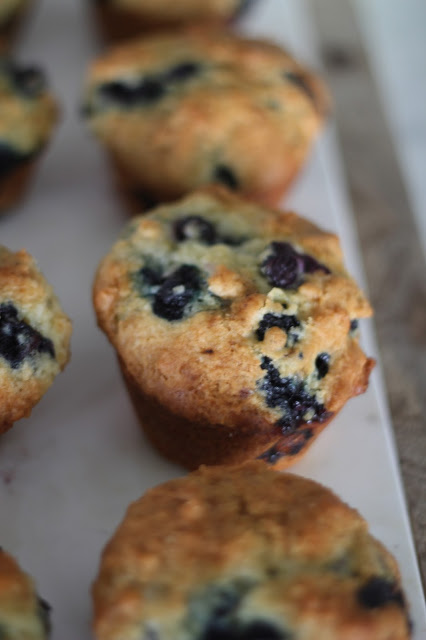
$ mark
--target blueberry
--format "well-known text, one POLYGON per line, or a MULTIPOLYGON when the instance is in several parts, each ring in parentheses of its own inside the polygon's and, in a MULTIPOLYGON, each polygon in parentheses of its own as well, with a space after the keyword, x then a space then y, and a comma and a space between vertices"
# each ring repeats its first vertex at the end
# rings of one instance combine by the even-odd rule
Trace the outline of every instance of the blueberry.
POLYGON ((161 271, 158 267, 148 266, 144 266, 140 271, 141 276, 142 276, 145 284, 150 288, 155 287, 159 287, 163 283, 163 279, 161 271))
POLYGON ((220 164, 215 167, 213 178, 215 181, 220 183, 232 190, 237 190, 239 187, 239 182, 233 170, 229 167, 225 165, 220 164))
POLYGON ((396 583, 385 578, 381 577, 372 577, 358 590, 358 599, 361 604, 368 609, 372 609, 384 606, 391 603, 395 603, 404 609, 405 605, 404 596, 396 583))
POLYGON ((6 177, 11 173, 24 162, 30 158, 30 156, 20 153, 16 151, 6 144, 0 142, 0 180, 6 177))
POLYGON ((281 631, 266 621, 253 621, 242 628, 241 638, 245 640, 284 640, 289 639, 289 635, 281 631))
POLYGON ((43 599, 39 597, 38 600, 38 614, 41 620, 46 636, 48 636, 51 630, 51 623, 50 618, 51 606, 43 599))
POLYGON ((212 223, 211 223, 201 216, 195 215, 191 215, 179 219, 175 221, 173 229, 175 237, 178 241, 192 240, 197 241, 203 244, 211 245, 216 242, 216 230, 212 223))
POLYGON ((199 73, 201 69, 201 65, 199 63, 191 61, 187 61, 179 64, 170 69, 165 76, 165 80, 171 82, 182 82, 186 81, 195 76, 199 73))
POLYGON ((308 98, 313 102, 316 108, 316 97, 314 92, 306 77, 303 73, 296 71, 285 71, 284 74, 284 78, 292 84, 296 86, 303 91, 308 98))
POLYGON ((358 319, 352 319, 350 322, 350 332, 354 332, 358 329, 359 323, 358 319))
POLYGON ((28 67, 22 67, 15 64, 8 60, 3 60, 1 64, 1 72, 6 75, 17 93, 25 98, 32 99, 38 98, 45 90, 47 85, 45 76, 43 72, 40 68, 32 66, 28 67))
POLYGON ((285 289, 290 288, 297 288, 303 280, 303 274, 320 270, 326 273, 330 273, 328 268, 307 254, 302 254, 296 251, 289 242, 272 242, 270 246, 271 251, 261 265, 261 273, 268 281, 273 286, 285 289))
POLYGON ((46 353, 53 358, 55 357, 54 345, 50 339, 44 337, 27 323, 19 318, 17 310, 12 303, 4 303, 0 305, 0 356, 7 360, 11 367, 14 369, 18 368, 23 362, 25 358, 38 354, 46 353))
POLYGON ((272 360, 265 356, 262 359, 261 368, 267 372, 263 380, 259 382, 259 387, 266 395, 266 402, 268 407, 281 409, 283 413, 282 417, 278 420, 277 425, 281 430, 283 434, 288 434, 294 432, 301 424, 305 424, 313 422, 322 422, 331 415, 326 411, 325 406, 317 401, 316 397, 307 391, 304 381, 295 376, 281 377, 277 368, 272 364, 272 360))
MULTIPOLYGON (((300 326, 300 323, 295 315, 289 315, 268 313, 263 316, 255 333, 259 341, 263 341, 267 330, 273 327, 278 327, 287 333, 292 328, 300 326)), ((295 336, 295 341, 297 341, 297 336, 295 336)))
POLYGON ((286 457, 293 456, 299 453, 306 445, 309 440, 313 437, 314 433, 312 429, 308 428, 299 429, 293 434, 286 435, 284 439, 276 443, 275 445, 259 456, 259 458, 272 465, 276 464, 281 458, 286 457))
POLYGON ((192 265, 188 265, 184 264, 166 277, 155 295, 152 308, 154 313, 160 317, 170 321, 179 320, 183 318, 186 308, 194 299, 201 290, 202 286, 202 280, 200 272, 198 268, 192 265))
POLYGON ((218 619, 211 622, 202 636, 202 640, 289 640, 290 636, 286 633, 279 630, 276 627, 265 621, 254 621, 244 625, 235 621, 224 619, 218 619))
POLYGON ((315 361, 315 365, 317 370, 317 377, 320 379, 324 377, 328 373, 329 369, 330 356, 327 352, 323 352, 318 355, 315 361))
POLYGON ((148 77, 135 84, 129 84, 119 81, 111 81, 100 86, 98 91, 102 99, 110 103, 129 108, 143 105, 145 106, 159 101, 165 94, 165 87, 161 80, 154 77, 150 78, 148 77))

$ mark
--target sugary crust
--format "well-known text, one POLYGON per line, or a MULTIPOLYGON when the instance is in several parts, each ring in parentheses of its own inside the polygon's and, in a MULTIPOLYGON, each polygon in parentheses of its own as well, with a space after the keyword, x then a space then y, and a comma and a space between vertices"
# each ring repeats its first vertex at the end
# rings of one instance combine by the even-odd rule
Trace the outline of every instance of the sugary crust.
POLYGON ((123 521, 103 552, 100 570, 93 588, 94 606, 94 629, 97 640, 130 640, 153 637, 165 640, 177 637, 187 640, 206 637, 203 632, 215 610, 205 602, 215 586, 227 592, 238 585, 246 585, 236 614, 247 621, 268 620, 282 630, 282 637, 296 637, 300 640, 405 640, 410 636, 403 604, 390 601, 374 608, 365 607, 359 597, 360 589, 373 578, 384 579, 400 591, 400 578, 394 559, 368 532, 366 523, 357 512, 346 505, 327 489, 307 479, 272 471, 260 463, 250 463, 242 467, 204 467, 184 478, 173 480, 151 490, 130 506, 123 521))
POLYGON ((0 305, 11 303, 16 307, 23 319, 53 343, 55 354, 53 358, 46 354, 41 355, 35 359, 27 359, 17 368, 12 368, 4 357, 0 357, 0 433, 10 428, 16 420, 28 416, 35 405, 49 388, 57 374, 64 368, 70 357, 69 347, 71 332, 71 322, 64 313, 52 288, 38 269, 32 257, 24 250, 14 253, 0 246, 0 305))
POLYGON ((40 615, 40 605, 32 579, 22 571, 15 560, 9 555, 0 549, 0 624, 1 636, 3 640, 44 640, 48 637, 40 615))
MULTIPOLYGON (((99 267, 94 286, 94 303, 99 323, 116 349, 123 364, 125 375, 139 388, 141 396, 155 401, 180 418, 199 425, 224 429, 231 461, 238 452, 231 453, 235 436, 252 437, 251 450, 260 454, 259 446, 267 448, 280 439, 279 410, 267 406, 265 394, 258 388, 266 374, 261 364, 268 357, 282 376, 307 379, 328 411, 335 415, 349 398, 365 390, 373 361, 365 357, 356 338, 349 333, 351 319, 369 316, 372 310, 355 283, 344 271, 338 239, 292 213, 270 211, 244 201, 221 189, 212 188, 195 194, 172 206, 163 206, 147 216, 134 219, 99 267), (224 300, 224 306, 202 310, 177 322, 170 322, 153 313, 150 302, 139 293, 134 279, 148 255, 196 265, 205 270, 209 291, 224 300), (285 290, 273 287, 258 273, 261 257, 270 241, 289 240, 328 267, 332 273, 315 272, 296 290, 285 290), (194 242, 177 243, 170 236, 173 225, 181 216, 197 214, 225 228, 227 233, 254 238, 243 248, 221 244, 207 246, 194 242), (303 336, 294 346, 286 347, 287 334, 277 327, 269 328, 261 342, 256 336, 256 330, 266 313, 283 313, 283 304, 289 314, 296 314, 303 327, 303 336), (327 375, 318 381, 314 374, 317 355, 324 352, 330 354, 332 364, 327 375)), ((176 457, 186 447, 181 441, 175 440, 176 457)), ((204 461, 195 457, 191 468, 204 461)))
POLYGON ((242 193, 268 204, 276 204, 305 161, 314 139, 322 124, 329 105, 328 95, 321 81, 279 47, 268 42, 245 39, 213 30, 188 30, 183 34, 152 37, 126 44, 110 51, 92 65, 87 78, 85 103, 87 107, 89 126, 106 147, 120 172, 121 179, 129 189, 144 191, 152 198, 160 200, 177 198, 202 185, 216 180, 215 173, 218 166, 224 166, 233 173, 242 193), (188 82, 184 82, 150 105, 129 109, 112 106, 98 108, 97 92, 100 86, 110 82, 121 82, 166 71, 188 60, 200 65, 200 73, 188 82), (287 75, 301 79, 305 86, 288 79, 287 75))

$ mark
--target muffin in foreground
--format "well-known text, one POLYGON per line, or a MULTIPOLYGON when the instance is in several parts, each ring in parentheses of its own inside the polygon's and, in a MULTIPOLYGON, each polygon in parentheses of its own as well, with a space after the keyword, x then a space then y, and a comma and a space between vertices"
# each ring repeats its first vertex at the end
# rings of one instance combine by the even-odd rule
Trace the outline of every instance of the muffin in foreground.
POLYGON ((0 246, 0 433, 9 429, 15 421, 30 414, 32 409, 48 389, 56 376, 65 366, 69 358, 69 346, 71 331, 71 322, 62 310, 60 304, 51 287, 40 272, 31 256, 24 250, 14 253, 0 246))
POLYGON ((32 0, 1 0, 0 5, 0 53, 5 53, 9 49, 22 20, 32 3, 32 0))
POLYGON ((327 489, 312 481, 290 474, 278 473, 259 463, 249 463, 239 468, 209 467, 156 487, 130 506, 123 521, 103 552, 99 573, 94 585, 94 629, 97 640, 285 640, 407 640, 411 631, 396 561, 383 546, 369 534, 367 524, 360 515, 327 489))
POLYGON ((323 122, 328 99, 322 82, 277 46, 267 42, 244 39, 227 33, 210 30, 152 36, 114 48, 93 63, 86 84, 83 112, 90 128, 103 144, 111 157, 121 186, 137 200, 156 202, 175 199, 205 184, 219 183, 261 202, 276 204, 305 162, 314 140, 323 122))
POLYGON ((0 636, 2 640, 48 640, 50 629, 50 622, 49 618, 50 606, 37 595, 32 579, 22 571, 15 560, 0 548, 0 636))
POLYGON ((0 213, 16 205, 23 197, 38 159, 49 140, 58 118, 58 108, 54 99, 47 90, 46 79, 42 71, 35 67, 24 67, 16 65, 8 59, 2 58, 0 62, 0 213))
POLYGON ((99 324, 117 351, 124 376, 144 430, 152 442, 166 457, 191 469, 203 464, 239 463, 259 457, 282 468, 294 462, 350 397, 365 391, 373 361, 365 356, 357 341, 357 321, 371 313, 369 304, 353 280, 345 272, 338 240, 295 214, 272 211, 243 200, 224 189, 209 187, 172 205, 164 205, 142 217, 133 219, 99 267, 94 286, 94 302, 99 324))
POLYGON ((94 4, 98 17, 106 35, 111 39, 128 38, 152 30, 181 27, 189 24, 206 25, 225 23, 244 10, 247 5, 251 4, 252 0, 181 0, 177 2, 173 0, 91 0, 94 4))

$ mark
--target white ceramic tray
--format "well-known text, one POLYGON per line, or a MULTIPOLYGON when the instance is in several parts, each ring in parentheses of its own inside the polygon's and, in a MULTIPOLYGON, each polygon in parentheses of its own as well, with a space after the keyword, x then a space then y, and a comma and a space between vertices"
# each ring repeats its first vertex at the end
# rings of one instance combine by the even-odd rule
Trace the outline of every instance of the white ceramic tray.
MULTIPOLYGON (((112 349, 96 326, 91 305, 91 284, 97 263, 115 239, 126 218, 112 186, 101 151, 87 133, 77 113, 82 80, 88 60, 96 54, 96 37, 85 0, 45 0, 22 41, 20 60, 42 62, 49 70, 52 84, 63 105, 63 120, 26 204, 0 221, 0 242, 15 250, 24 246, 36 257, 42 270, 54 286, 74 324, 72 361, 28 419, 20 422, 0 440, 0 541, 36 579, 41 594, 53 605, 53 640, 87 640, 91 637, 89 588, 97 570, 100 550, 124 514, 125 507, 150 487, 185 472, 158 457, 142 436, 122 384, 112 349)), ((367 394, 351 401, 293 470, 327 484, 368 519, 374 534, 384 542, 399 560, 415 626, 415 640, 426 639, 426 614, 380 375, 380 367, 376 368, 367 394)), ((331 124, 317 147, 311 162, 285 203, 325 227, 336 231, 341 237, 351 272, 362 281, 354 229, 347 203, 333 130, 331 124)), ((241 23, 243 31, 272 37, 289 46, 299 56, 315 66, 315 40, 303 0, 262 0, 241 23)), ((363 342, 369 354, 376 353, 371 325, 362 323, 363 342)))

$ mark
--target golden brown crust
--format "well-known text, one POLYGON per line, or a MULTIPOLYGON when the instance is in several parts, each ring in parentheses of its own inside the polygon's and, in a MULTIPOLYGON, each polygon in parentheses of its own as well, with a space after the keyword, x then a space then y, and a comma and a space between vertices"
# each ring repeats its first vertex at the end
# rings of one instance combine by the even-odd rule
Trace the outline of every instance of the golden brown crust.
POLYGON ((59 302, 52 289, 38 269, 32 257, 24 250, 13 253, 0 245, 0 329, 3 329, 3 311, 12 305, 17 312, 19 318, 52 343, 54 352, 53 358, 49 353, 31 353, 14 367, 7 358, 7 353, 0 353, 0 433, 10 428, 15 421, 30 414, 33 407, 41 398, 50 386, 58 373, 64 368, 70 357, 69 345, 71 332, 71 322, 62 310, 59 302))
POLYGON ((43 618, 42 610, 43 606, 38 598, 32 579, 22 571, 15 560, 9 555, 0 549, 0 622, 1 636, 3 640, 46 640, 48 633, 43 618))
MULTIPOLYGON (((174 205, 161 207, 144 217, 133 219, 109 254, 100 265, 94 286, 94 303, 99 323, 118 352, 125 376, 140 392, 133 391, 135 405, 150 436, 168 456, 192 468, 203 462, 213 463, 217 452, 228 450, 215 461, 221 463, 244 460, 244 453, 258 456, 298 428, 309 428, 304 444, 290 438, 288 446, 305 448, 331 416, 338 412, 349 398, 365 390, 373 361, 365 356, 350 329, 352 320, 370 315, 371 309, 355 283, 345 272, 337 238, 292 213, 270 211, 242 200, 222 189, 212 188, 197 193, 174 205), (289 243, 321 264, 294 287, 278 288, 262 274, 263 262, 276 242, 289 243), (156 293, 168 275, 155 274, 158 269, 166 274, 178 273, 181 268, 195 271, 204 282, 180 317, 174 316, 174 294, 170 290, 172 318, 156 293), (211 243, 175 239, 176 227, 189 216, 197 216, 224 240, 211 243), (144 279, 146 269, 159 279, 157 288, 144 279), (317 360, 322 353, 327 363, 319 374, 317 360), (213 432, 211 445, 202 454, 202 444, 213 432), (187 421, 187 426, 178 440, 176 432, 187 421), (283 319, 291 322, 286 331, 280 324, 283 319), (155 430, 155 416, 161 416, 161 425, 155 430), (296 417, 300 405, 303 419, 296 417)), ((186 285, 181 283, 176 290, 178 297, 186 285)))
POLYGON ((275 628, 276 634, 267 637, 297 638, 301 640, 406 640, 410 637, 398 571, 394 558, 368 533, 366 521, 328 490, 309 480, 292 475, 274 472, 261 463, 250 463, 240 467, 204 467, 184 478, 173 480, 151 490, 130 506, 123 521, 104 550, 99 573, 93 588, 95 612, 94 627, 97 640, 129 640, 152 637, 168 640, 177 637, 187 640, 208 637, 207 630, 219 622, 228 632, 227 637, 241 637, 241 626, 262 622, 275 628), (366 585, 388 585, 390 596, 371 608, 365 595, 366 585), (222 605, 222 614, 218 613, 218 603, 222 605))
POLYGON ((175 199, 207 183, 223 181, 228 187, 230 182, 241 193, 268 204, 276 204, 303 165, 323 121, 329 105, 328 95, 321 81, 279 47, 268 42, 240 38, 214 30, 188 30, 183 34, 173 35, 167 34, 135 41, 111 50, 92 65, 88 75, 85 102, 89 126, 105 146, 118 170, 121 183, 129 190, 145 192, 150 198, 160 201, 175 199), (110 83, 133 87, 140 79, 160 79, 159 98, 128 104, 105 97, 102 88, 110 83), (171 70, 188 63, 197 65, 197 70, 184 80, 174 81, 168 75, 171 70))

